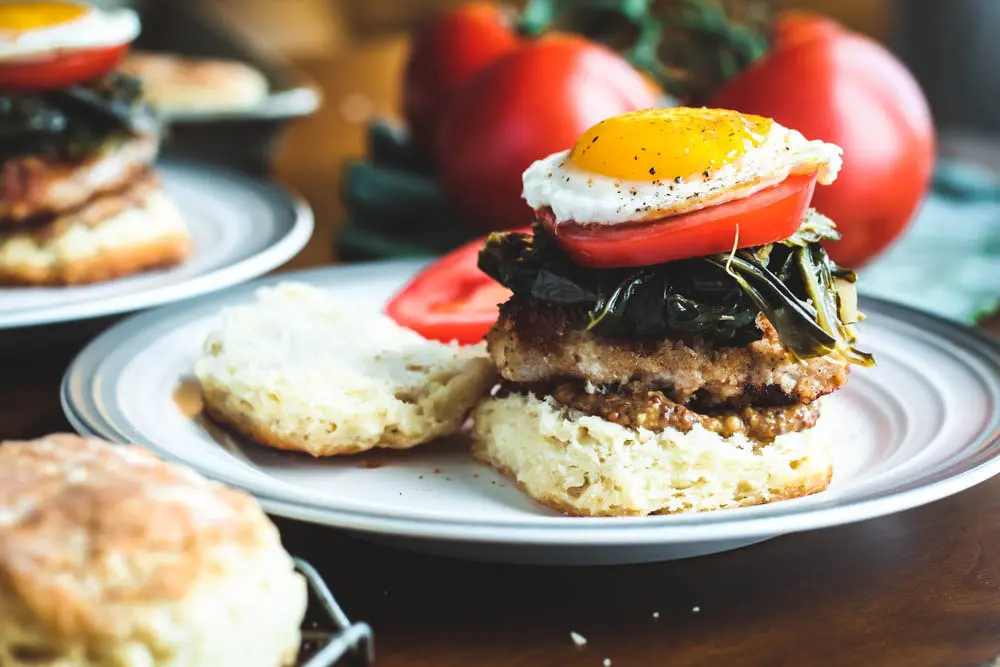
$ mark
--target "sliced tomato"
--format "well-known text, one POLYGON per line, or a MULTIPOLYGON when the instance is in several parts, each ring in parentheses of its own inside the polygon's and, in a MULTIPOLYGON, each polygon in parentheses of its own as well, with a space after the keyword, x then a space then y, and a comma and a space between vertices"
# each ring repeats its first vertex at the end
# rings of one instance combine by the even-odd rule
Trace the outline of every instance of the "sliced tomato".
POLYGON ((498 306, 510 297, 511 292, 477 269, 478 255, 485 243, 484 238, 467 244, 447 254, 417 274, 387 305, 386 314, 399 324, 417 332, 426 338, 443 342, 456 341, 463 344, 473 344, 481 341, 498 318, 498 306))
POLYGON ((750 247, 775 242, 791 236, 801 224, 815 189, 817 174, 790 176, 780 183, 747 197, 693 212, 647 222, 606 225, 567 223, 553 225, 550 217, 545 222, 559 244, 576 263, 592 268, 638 267, 732 251, 735 240, 738 247, 750 247))
POLYGON ((119 45, 71 51, 29 59, 4 62, 0 61, 0 89, 6 90, 25 91, 50 90, 69 86, 95 78, 112 70, 118 64, 129 48, 129 43, 119 45))

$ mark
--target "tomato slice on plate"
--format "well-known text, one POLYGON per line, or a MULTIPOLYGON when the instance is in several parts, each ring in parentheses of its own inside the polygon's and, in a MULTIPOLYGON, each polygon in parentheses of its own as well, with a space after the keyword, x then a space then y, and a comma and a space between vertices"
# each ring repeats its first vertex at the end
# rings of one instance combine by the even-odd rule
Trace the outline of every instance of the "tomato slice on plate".
POLYGON ((456 341, 462 344, 472 344, 480 342, 498 318, 498 306, 510 297, 511 292, 477 269, 478 255, 485 242, 485 237, 466 244, 447 254, 417 274, 387 305, 385 313, 399 324, 415 331, 426 338, 443 342, 456 341))
POLYGON ((694 257, 730 252, 738 235, 737 247, 751 247, 779 241, 792 235, 802 222, 816 186, 817 174, 789 176, 782 182, 747 197, 688 213, 647 222, 612 225, 591 225, 574 223, 546 224, 561 247, 578 264, 592 268, 641 267, 694 257))
POLYGON ((70 86, 95 78, 112 70, 120 61, 129 48, 129 43, 119 45, 62 52, 30 59, 0 62, 0 89, 22 91, 51 90, 70 86))

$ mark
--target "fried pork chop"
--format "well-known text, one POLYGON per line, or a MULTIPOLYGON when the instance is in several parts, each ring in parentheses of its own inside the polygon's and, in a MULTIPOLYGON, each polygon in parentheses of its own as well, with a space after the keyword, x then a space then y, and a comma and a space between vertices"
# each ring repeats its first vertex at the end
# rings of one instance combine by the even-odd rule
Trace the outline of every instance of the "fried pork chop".
POLYGON ((700 340, 619 341, 603 339, 570 326, 561 310, 545 304, 515 297, 501 307, 500 319, 487 338, 489 352, 504 379, 518 383, 540 383, 572 378, 588 381, 596 385, 640 383, 663 392, 671 401, 700 408, 807 404, 841 387, 847 380, 849 369, 846 362, 835 354, 799 361, 782 344, 773 326, 762 316, 757 320, 764 336, 759 340, 742 347, 719 347, 700 340))
POLYGON ((146 171, 156 157, 158 150, 158 140, 151 136, 135 136, 114 144, 83 160, 69 162, 37 156, 23 156, 0 162, 0 228, 9 228, 31 223, 39 218, 73 209, 101 194, 121 190, 146 171))

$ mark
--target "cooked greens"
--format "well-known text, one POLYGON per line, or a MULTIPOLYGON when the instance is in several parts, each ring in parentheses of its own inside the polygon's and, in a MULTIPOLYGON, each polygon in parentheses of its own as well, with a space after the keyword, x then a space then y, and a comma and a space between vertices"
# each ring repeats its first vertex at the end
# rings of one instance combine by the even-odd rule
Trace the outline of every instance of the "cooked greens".
POLYGON ((72 159, 85 156, 109 140, 137 133, 157 132, 157 122, 151 111, 140 102, 141 88, 138 80, 118 73, 114 73, 93 81, 63 89, 30 93, 0 93, 0 160, 23 155, 52 155, 62 158, 72 159))
POLYGON ((719 345, 742 346, 763 337, 755 321, 762 312, 775 328, 783 344, 799 358, 810 358, 836 351, 855 364, 873 365, 872 356, 855 349, 851 323, 840 321, 841 301, 836 282, 852 283, 855 275, 834 265, 817 241, 839 238, 831 221, 812 212, 795 235, 783 242, 721 254, 638 268, 589 269, 573 263, 544 229, 536 225, 534 236, 512 233, 491 235, 479 258, 479 269, 520 296, 561 307, 574 325, 608 338, 625 339, 696 335, 719 345))
POLYGON ((535 36, 555 31, 577 33, 609 46, 655 80, 662 88, 689 106, 706 104, 725 82, 744 71, 769 50, 774 11, 773 0, 529 0, 524 5, 520 26, 525 33, 535 36))

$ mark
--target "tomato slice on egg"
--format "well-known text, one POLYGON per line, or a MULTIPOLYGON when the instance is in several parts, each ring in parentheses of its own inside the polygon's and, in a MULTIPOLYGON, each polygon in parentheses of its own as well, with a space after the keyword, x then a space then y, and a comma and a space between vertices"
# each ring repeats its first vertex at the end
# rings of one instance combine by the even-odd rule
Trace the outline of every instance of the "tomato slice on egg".
POLYGON ((486 239, 477 239, 447 254, 417 274, 388 304, 385 311, 396 323, 411 329, 428 339, 444 342, 456 341, 462 344, 474 344, 480 342, 498 319, 498 306, 510 297, 511 292, 478 269, 478 256, 486 239))
POLYGON ((779 241, 789 237, 798 229, 810 204, 817 181, 817 173, 790 176, 782 182, 747 197, 688 213, 651 221, 610 225, 569 223, 552 224, 551 220, 546 220, 546 226, 566 253, 578 264, 591 268, 641 267, 701 256, 731 252, 735 241, 738 248, 751 247, 779 241))
POLYGON ((66 87, 93 79, 114 69, 129 48, 129 43, 119 45, 61 52, 22 59, 7 61, 0 61, 0 90, 21 91, 30 91, 51 90, 66 87))

